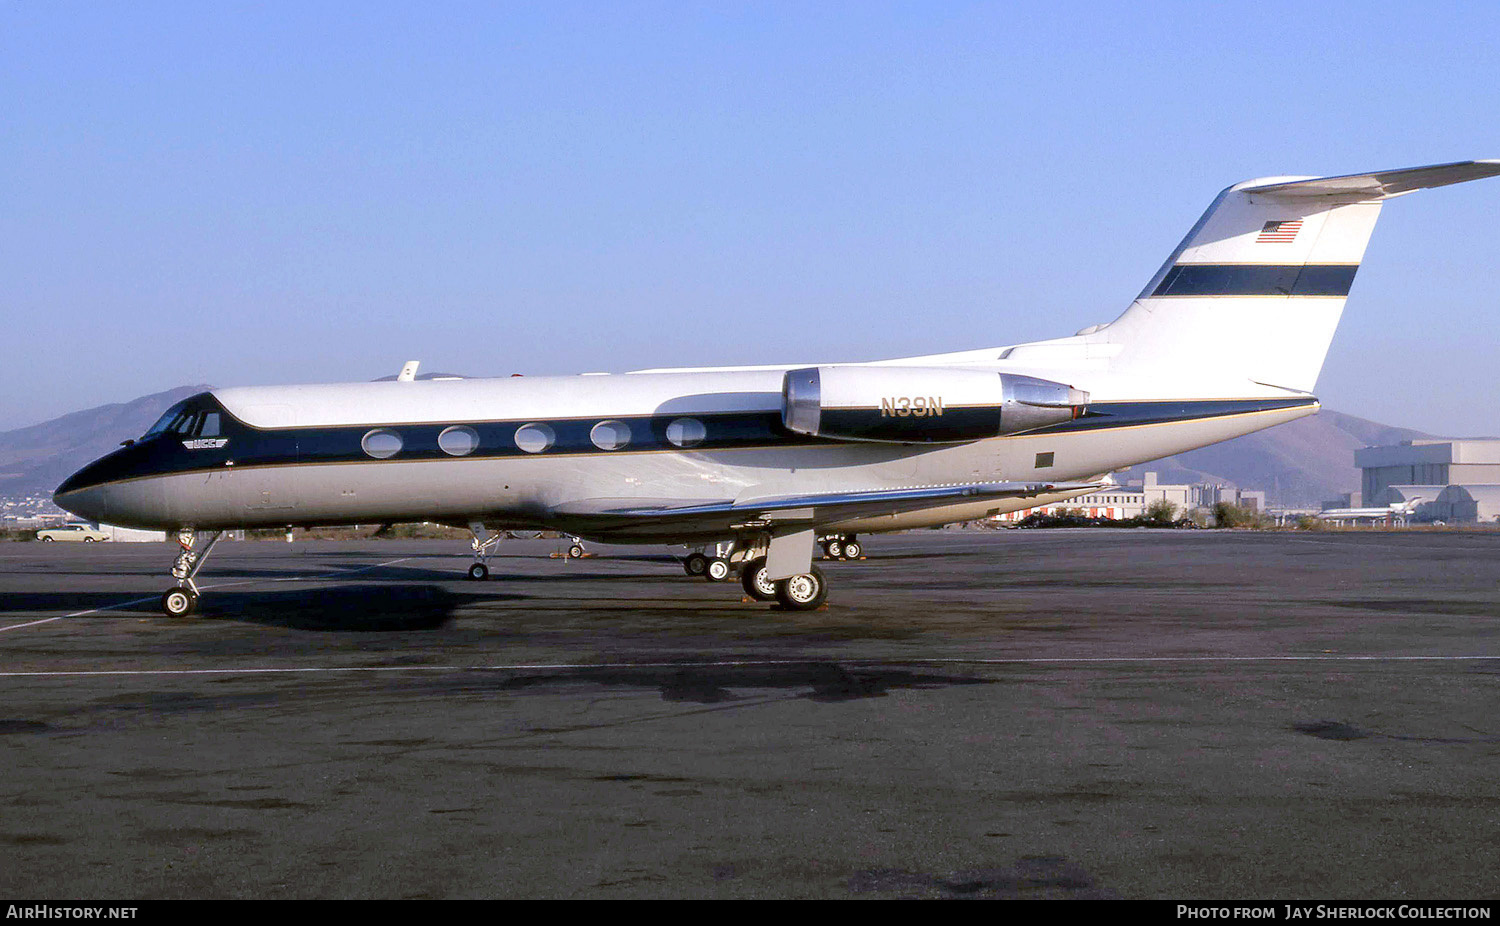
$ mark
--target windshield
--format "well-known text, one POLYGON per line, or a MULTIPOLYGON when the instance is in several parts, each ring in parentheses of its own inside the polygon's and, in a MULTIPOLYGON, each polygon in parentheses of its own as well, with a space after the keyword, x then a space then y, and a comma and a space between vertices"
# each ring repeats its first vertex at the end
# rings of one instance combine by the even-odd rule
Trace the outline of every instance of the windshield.
POLYGON ((143 439, 157 435, 173 429, 173 424, 187 415, 186 406, 190 400, 184 400, 171 407, 143 435, 143 439))
POLYGON ((219 437, 221 432, 221 413, 209 394, 201 394, 181 401, 169 408, 143 436, 141 440, 169 433, 187 437, 219 437))

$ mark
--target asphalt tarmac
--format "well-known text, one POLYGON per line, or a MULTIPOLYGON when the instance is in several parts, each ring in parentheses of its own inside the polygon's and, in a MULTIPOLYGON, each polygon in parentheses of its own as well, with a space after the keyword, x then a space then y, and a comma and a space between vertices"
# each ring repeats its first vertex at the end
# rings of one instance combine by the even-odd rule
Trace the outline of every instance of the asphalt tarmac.
POLYGON ((1146 898, 1493 899, 1500 885, 1500 532, 1292 533, 1074 530, 916 533, 866 538, 868 560, 824 565, 832 589, 827 609, 797 614, 743 601, 738 585, 690 579, 661 549, 599 547, 582 562, 550 558, 557 542, 508 542, 485 583, 466 581, 462 542, 222 543, 201 576, 202 614, 174 620, 155 613, 174 545, 5 543, 0 552, 0 891, 6 898, 1146 898))

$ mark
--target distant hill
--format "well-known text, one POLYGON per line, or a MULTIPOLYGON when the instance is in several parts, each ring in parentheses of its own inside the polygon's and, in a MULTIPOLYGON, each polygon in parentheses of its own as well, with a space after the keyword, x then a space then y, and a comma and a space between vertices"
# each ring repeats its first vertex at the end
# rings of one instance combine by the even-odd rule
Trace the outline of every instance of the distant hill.
POLYGON ((51 492, 68 476, 95 459, 117 448, 122 440, 140 437, 172 404, 212 387, 202 384, 181 387, 136 399, 125 404, 112 404, 73 413, 36 425, 0 433, 0 495, 17 496, 51 492))
POLYGON ((1268 505, 1310 506, 1360 488, 1361 472, 1353 463, 1353 452, 1363 447, 1392 444, 1433 435, 1410 429, 1393 427, 1325 409, 1315 415, 1232 440, 1138 466, 1116 474, 1116 480, 1139 479, 1144 471, 1155 471, 1163 484, 1214 483, 1266 491, 1268 505))
MULTIPOLYGON (((1432 436, 1415 430, 1391 427, 1325 409, 1316 415, 1227 442, 1135 467, 1116 474, 1120 481, 1136 478, 1149 469, 1167 483, 1218 483, 1266 491, 1268 503, 1280 505, 1310 505, 1359 488, 1360 473, 1353 463, 1354 449, 1432 436)), ((51 491, 67 477, 87 463, 116 448, 122 440, 140 436, 172 403, 212 387, 192 384, 132 401, 76 412, 45 423, 0 434, 0 495, 25 495, 51 491)))

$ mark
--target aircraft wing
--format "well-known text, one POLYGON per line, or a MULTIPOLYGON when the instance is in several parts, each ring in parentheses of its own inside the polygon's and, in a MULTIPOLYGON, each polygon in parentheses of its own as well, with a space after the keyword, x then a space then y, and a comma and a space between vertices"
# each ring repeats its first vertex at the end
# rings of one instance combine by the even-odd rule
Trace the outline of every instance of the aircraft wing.
POLYGON ((748 499, 699 501, 634 499, 588 499, 565 503, 551 508, 552 516, 583 528, 606 533, 618 531, 686 534, 707 532, 727 535, 744 526, 815 525, 862 517, 898 514, 943 505, 1027 497, 1098 488, 1105 483, 1032 483, 1000 482, 928 487, 777 496, 748 499))

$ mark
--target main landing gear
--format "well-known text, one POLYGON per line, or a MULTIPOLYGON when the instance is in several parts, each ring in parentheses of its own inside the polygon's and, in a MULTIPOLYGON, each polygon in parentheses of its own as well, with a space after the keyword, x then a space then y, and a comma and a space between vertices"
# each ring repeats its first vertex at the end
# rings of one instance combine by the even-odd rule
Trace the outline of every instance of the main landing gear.
POLYGON ((741 583, 746 595, 754 600, 764 602, 777 601, 784 609, 798 611, 816 610, 826 602, 828 585, 819 567, 811 566, 809 572, 780 580, 770 580, 766 574, 767 560, 766 556, 758 556, 748 562, 741 571, 741 583))
POLYGON ((216 531, 211 534, 206 545, 200 550, 196 550, 197 532, 188 526, 178 530, 177 539, 180 549, 170 572, 179 584, 164 592, 160 600, 160 607, 167 616, 180 617, 193 613, 197 608, 200 593, 195 581, 195 577, 222 535, 223 531, 216 531))
POLYGON ((821 570, 815 566, 809 566, 809 572, 778 580, 771 580, 767 575, 769 536, 755 536, 715 545, 710 556, 708 547, 690 554, 683 560, 684 571, 690 576, 700 577, 712 582, 726 582, 738 564, 741 584, 746 595, 754 601, 779 603, 784 609, 798 611, 816 610, 826 602, 828 586, 821 570))
MULTIPOLYGON (((733 540, 699 547, 681 561, 687 575, 718 583, 726 582, 738 573, 742 587, 748 597, 756 601, 779 603, 784 609, 796 611, 816 610, 826 602, 829 587, 822 571, 809 563, 807 572, 774 580, 768 576, 768 564, 773 540, 770 532, 743 534, 733 540)), ((504 535, 492 534, 480 522, 470 522, 474 560, 466 572, 470 579, 483 580, 489 577, 488 559, 504 535)), ((584 554, 583 544, 575 537, 569 537, 570 543, 567 558, 575 559, 584 554)), ((814 542, 809 529, 803 536, 802 556, 813 551, 814 542)), ((848 556, 848 547, 854 538, 840 536, 841 548, 848 556)), ((789 538, 785 535, 777 535, 777 543, 786 542, 789 538)), ((853 555, 858 555, 860 547, 855 542, 853 555)))

